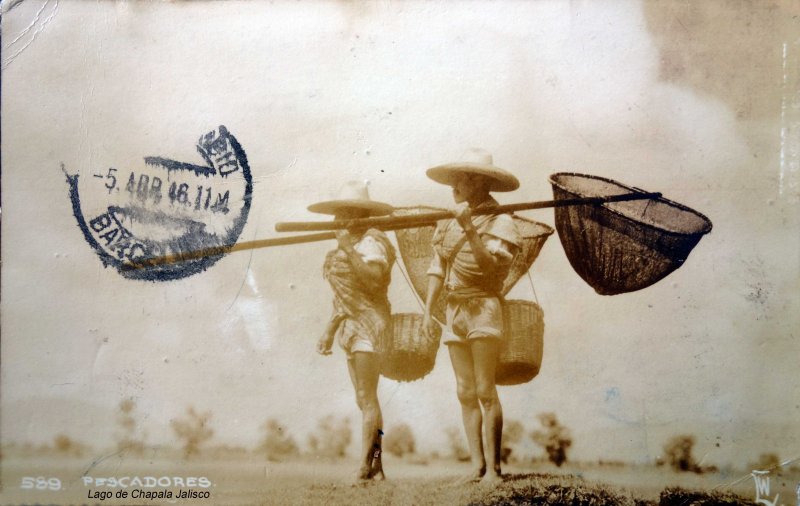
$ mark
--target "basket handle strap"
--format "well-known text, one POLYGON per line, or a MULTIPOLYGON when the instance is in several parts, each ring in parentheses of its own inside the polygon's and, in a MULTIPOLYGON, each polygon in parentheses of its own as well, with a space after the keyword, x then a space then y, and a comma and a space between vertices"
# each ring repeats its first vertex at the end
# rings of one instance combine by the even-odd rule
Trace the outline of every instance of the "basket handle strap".
POLYGON ((404 267, 398 261, 397 265, 406 282, 406 283, 414 298, 417 302, 424 314, 425 309, 423 302, 413 287, 413 286, 408 275, 405 271, 404 267))
MULTIPOLYGON (((445 275, 445 282, 449 279, 450 272, 452 264, 457 255, 464 246, 468 239, 466 233, 463 233, 458 242, 455 244, 451 253, 446 260, 447 271, 445 275)), ((480 217, 473 222, 473 225, 476 230, 487 223, 493 216, 491 215, 485 215, 480 217)))
POLYGON ((463 247, 467 241, 467 237, 464 233, 459 240, 454 246, 453 250, 446 260, 448 265, 449 266, 463 247))
POLYGON ((536 303, 541 306, 539 302, 532 277, 529 270, 528 272, 527 270, 527 276, 529 280, 536 303))

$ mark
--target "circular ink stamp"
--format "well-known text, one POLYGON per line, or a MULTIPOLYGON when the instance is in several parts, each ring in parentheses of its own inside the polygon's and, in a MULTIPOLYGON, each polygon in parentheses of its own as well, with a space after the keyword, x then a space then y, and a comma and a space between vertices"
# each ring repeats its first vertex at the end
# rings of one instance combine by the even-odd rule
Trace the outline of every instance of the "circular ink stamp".
POLYGON ((66 174, 73 213, 86 241, 97 254, 105 267, 112 267, 125 278, 153 281, 167 281, 181 279, 204 271, 225 255, 236 243, 246 223, 251 205, 253 182, 245 151, 223 125, 216 130, 202 135, 197 144, 197 150, 204 161, 202 165, 182 162, 158 156, 146 156, 142 165, 134 168, 106 167, 81 176, 66 174))

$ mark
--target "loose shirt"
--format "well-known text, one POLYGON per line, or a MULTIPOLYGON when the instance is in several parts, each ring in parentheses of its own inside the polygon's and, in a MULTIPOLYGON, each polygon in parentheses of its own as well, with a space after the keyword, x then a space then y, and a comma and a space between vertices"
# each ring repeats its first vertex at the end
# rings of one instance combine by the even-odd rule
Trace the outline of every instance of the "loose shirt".
POLYGON ((377 288, 365 286, 357 275, 346 252, 338 248, 327 253, 323 271, 324 277, 329 283, 334 293, 334 310, 331 319, 336 331, 346 324, 347 331, 336 332, 342 349, 349 350, 355 340, 365 339, 371 342, 375 351, 381 351, 384 342, 391 337, 391 309, 388 298, 388 288, 391 278, 390 273, 396 257, 394 249, 386 235, 379 230, 369 229, 354 246, 354 250, 360 255, 363 261, 380 264, 382 269, 382 279, 377 288))
MULTIPOLYGON (((481 269, 473 253, 469 241, 465 241, 448 265, 448 258, 453 255, 453 251, 464 236, 464 231, 455 219, 439 222, 432 238, 434 254, 427 274, 442 278, 448 291, 466 288, 478 288, 490 293, 499 295, 513 259, 512 245, 502 239, 486 234, 495 218, 491 215, 476 216, 473 221, 477 232, 487 248, 498 260, 498 268, 493 274, 487 275, 481 269)), ((480 205, 478 209, 497 206, 497 200, 491 198, 480 205)))

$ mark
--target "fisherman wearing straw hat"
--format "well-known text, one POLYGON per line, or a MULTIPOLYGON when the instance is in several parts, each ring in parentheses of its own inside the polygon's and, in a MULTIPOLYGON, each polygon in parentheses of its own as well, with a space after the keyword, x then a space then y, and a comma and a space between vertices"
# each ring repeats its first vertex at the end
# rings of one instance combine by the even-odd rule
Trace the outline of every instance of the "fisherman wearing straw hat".
POLYGON ((433 236, 434 256, 428 273, 429 281, 423 327, 429 338, 433 338, 438 324, 430 314, 442 288, 447 290, 446 324, 443 328, 443 341, 448 347, 457 382, 457 394, 462 407, 462 416, 474 470, 463 480, 495 484, 501 481, 500 457, 501 453, 502 411, 495 384, 495 373, 499 341, 503 335, 502 286, 520 244, 520 238, 512 218, 507 214, 477 216, 473 221, 472 210, 497 207, 498 203, 489 193, 493 191, 512 191, 520 187, 517 178, 505 170, 494 166, 491 155, 483 150, 473 149, 466 152, 461 161, 431 168, 426 173, 434 181, 451 186, 456 205, 453 209, 454 220, 440 221, 433 236), (486 434, 486 452, 483 447, 483 430, 486 434))
MULTIPOLYGON (((333 314, 317 346, 317 351, 323 355, 330 355, 334 338, 346 353, 349 372, 356 394, 358 406, 362 412, 362 441, 361 464, 357 478, 360 481, 385 479, 381 458, 382 415, 377 394, 380 366, 379 354, 383 343, 391 332, 391 310, 387 294, 391 272, 396 256, 394 248, 385 234, 377 229, 351 229, 337 231, 338 248, 327 253, 322 273, 334 292, 333 314)), ((390 214, 394 208, 388 204, 369 199, 366 183, 351 181, 342 186, 336 199, 311 205, 307 208, 313 212, 334 215, 334 220, 349 220, 390 214)))

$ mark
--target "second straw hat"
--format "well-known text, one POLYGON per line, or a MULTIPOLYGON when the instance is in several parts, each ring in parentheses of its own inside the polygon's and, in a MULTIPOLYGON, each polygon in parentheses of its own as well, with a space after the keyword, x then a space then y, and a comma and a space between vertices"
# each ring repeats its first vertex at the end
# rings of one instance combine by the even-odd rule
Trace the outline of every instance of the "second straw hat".
POLYGON ((372 216, 378 216, 390 214, 394 209, 390 204, 372 200, 370 199, 366 182, 359 181, 347 181, 339 190, 336 194, 334 199, 320 202, 310 205, 307 209, 312 212, 324 214, 335 215, 340 209, 347 208, 354 208, 368 210, 372 216))

